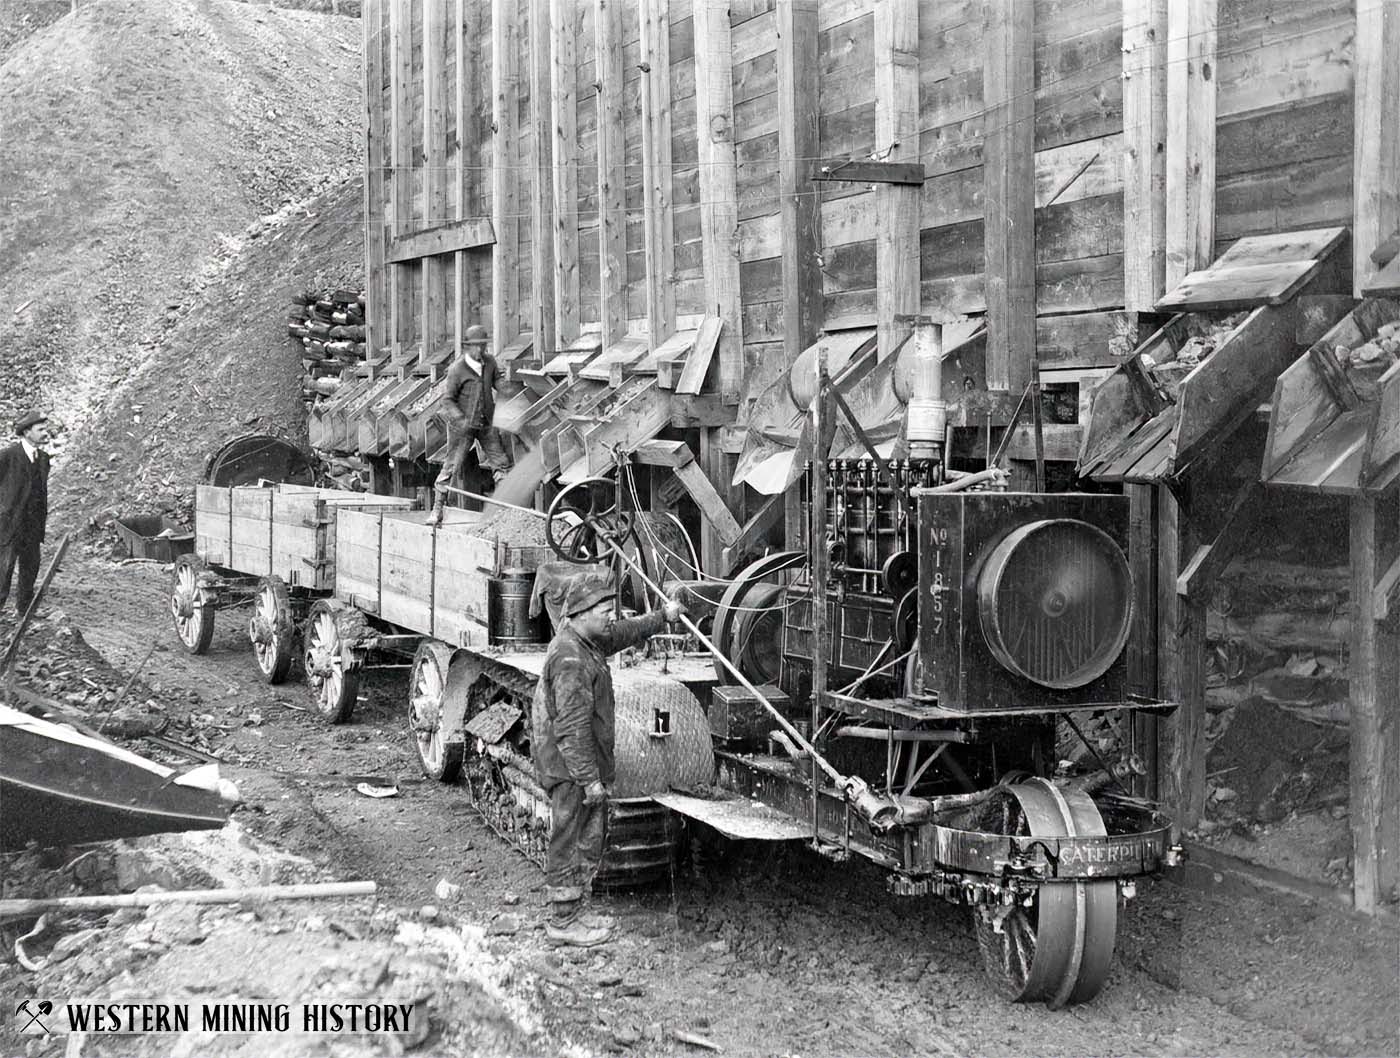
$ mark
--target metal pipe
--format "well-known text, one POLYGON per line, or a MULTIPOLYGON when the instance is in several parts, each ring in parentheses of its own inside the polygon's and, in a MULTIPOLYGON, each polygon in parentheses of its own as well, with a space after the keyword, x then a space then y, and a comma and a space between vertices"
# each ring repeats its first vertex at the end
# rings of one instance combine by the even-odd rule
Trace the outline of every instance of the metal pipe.
POLYGON ((530 514, 543 519, 549 518, 546 513, 481 494, 450 486, 444 486, 444 491, 453 493, 482 502, 530 514))
MULTIPOLYGON (((827 497, 829 444, 827 418, 830 382, 825 345, 817 346, 817 397, 811 404, 813 444, 812 500, 810 505, 811 571, 811 621, 812 655, 810 714, 810 732, 820 731, 820 708, 827 689, 826 605, 830 574, 830 554, 827 541, 827 497)), ((814 753, 811 770, 813 841, 819 836, 817 759, 814 753)), ((848 481, 843 479, 843 501, 848 481)), ((842 503, 843 515, 848 504, 842 503)))

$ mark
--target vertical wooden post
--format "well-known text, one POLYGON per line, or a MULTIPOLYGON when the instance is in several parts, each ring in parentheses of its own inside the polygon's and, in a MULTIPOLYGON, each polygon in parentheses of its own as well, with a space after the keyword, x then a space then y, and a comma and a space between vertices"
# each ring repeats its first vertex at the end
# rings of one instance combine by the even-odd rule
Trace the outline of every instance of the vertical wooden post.
POLYGON ((701 235, 706 308, 723 322, 716 351, 721 400, 726 404, 737 405, 744 379, 741 325, 740 279, 737 209, 737 163, 733 132, 733 107, 731 37, 727 0, 694 0, 693 13, 701 235))
POLYGON ((983 154, 985 270, 984 274, 988 327, 986 362, 988 388, 1020 395, 1030 379, 1035 346, 1034 117, 1034 4, 987 2, 984 11, 984 97, 985 125, 983 154))
MULTIPOLYGON (((449 77, 445 66, 447 39, 447 0, 423 0, 423 35, 422 40, 423 100, 424 214, 419 226, 426 228, 444 224, 450 219, 448 197, 446 97, 449 77)), ((421 304, 423 339, 420 356, 423 363, 440 352, 452 338, 452 328, 448 327, 447 304, 454 263, 448 255, 433 255, 423 259, 421 304)))
POLYGON ((1124 225, 1124 281, 1125 307, 1130 311, 1150 311, 1164 292, 1166 240, 1167 77, 1166 54, 1168 0, 1122 0, 1123 17, 1124 225))
POLYGON ((671 126, 669 29, 668 0, 640 0, 641 21, 643 176, 644 220, 649 347, 654 349, 675 330, 674 244, 671 174, 671 126))
MULTIPOLYGON (((1156 517, 1154 487, 1149 485, 1126 485, 1124 490, 1130 502, 1129 541, 1129 561, 1135 589, 1135 605, 1132 634, 1129 644, 1128 674, 1130 690, 1153 697, 1158 691, 1158 612, 1156 562, 1156 517)), ((1138 795, 1154 798, 1158 795, 1158 772, 1157 761, 1158 717, 1138 713, 1133 720, 1133 747, 1141 758, 1146 774, 1135 790, 1138 795)))
POLYGON ((1159 727, 1168 763, 1161 775, 1162 799, 1177 825, 1186 830, 1195 827, 1204 805, 1205 773, 1204 713, 1205 695, 1204 669, 1206 601, 1192 601, 1176 590, 1183 557, 1191 553, 1188 522, 1175 496, 1164 486, 1158 486, 1158 678, 1162 696, 1182 704, 1159 727))
POLYGON ((1379 243, 1400 228, 1400 116, 1400 0, 1357 0, 1356 11, 1354 154, 1353 192, 1354 196, 1353 249, 1354 294, 1359 298, 1363 286, 1377 267, 1369 256, 1379 243))
POLYGON ((623 53, 620 0, 595 0, 595 67, 598 86, 597 133, 599 204, 600 315, 603 343, 610 343, 622 337, 627 331, 625 234, 626 228, 625 207, 623 53))
POLYGON ((1167 36, 1166 287, 1169 291, 1189 272, 1204 267, 1214 258, 1216 96, 1216 0, 1177 0, 1168 6, 1167 36))
MULTIPOLYGON (((875 111, 875 150, 893 162, 913 162, 919 159, 919 109, 918 0, 878 0, 874 9, 875 111)), ((920 305, 919 204, 921 189, 915 185, 884 184, 876 188, 876 256, 878 355, 883 360, 910 331, 910 324, 896 322, 896 317, 918 314, 920 305)))
POLYGON ((555 321, 557 340, 565 346, 579 335, 580 306, 579 301, 578 208, 578 169, 575 47, 576 37, 574 0, 551 0, 551 41, 553 160, 552 178, 553 214, 555 219, 554 274, 556 300, 555 321))
POLYGON ((518 40, 515 4, 510 0, 492 0, 491 76, 493 130, 492 147, 492 215, 496 244, 492 250, 492 335, 496 356, 502 355, 505 344, 517 334, 519 315, 519 267, 520 157, 517 150, 519 80, 517 54, 518 40))
POLYGON ((389 228, 387 220, 391 213, 385 190, 389 156, 385 124, 385 13, 383 0, 367 0, 362 11, 366 113, 364 206, 366 261, 366 347, 372 360, 388 343, 388 326, 390 313, 388 268, 386 261, 389 228), (376 224, 371 220, 376 217, 385 218, 376 224))
POLYGON ((786 0, 776 6, 777 41, 780 229, 784 307, 784 365, 773 365, 769 377, 796 360, 797 356, 817 338, 822 312, 822 282, 816 254, 820 216, 817 196, 811 181, 812 160, 819 155, 817 61, 817 0, 786 0))
POLYGON ((532 251, 531 267, 533 288, 531 319, 536 353, 546 362, 558 345, 555 323, 554 270, 553 164, 551 119, 550 0, 529 0, 529 74, 532 135, 531 139, 532 251))
MULTIPOLYGON (((391 146, 392 165, 390 175, 392 207, 386 237, 390 240, 411 230, 415 179, 411 116, 414 101, 411 97, 412 81, 412 56, 411 9, 406 3, 388 3, 391 64, 391 123, 393 132, 391 146)), ((405 358, 416 333, 416 309, 413 298, 413 273, 422 267, 415 263, 405 262, 390 266, 392 324, 389 334, 395 360, 405 358)))
POLYGON ((1385 805, 1386 784, 1395 789, 1389 774, 1395 767, 1396 724, 1400 722, 1400 680, 1397 639, 1393 632, 1383 631, 1376 619, 1376 585, 1379 568, 1378 498, 1367 493, 1351 498, 1350 539, 1352 637, 1349 664, 1350 791, 1349 812, 1353 843, 1353 898, 1356 909, 1372 914, 1385 899, 1386 881, 1383 868, 1394 874, 1395 834, 1386 832, 1382 817, 1389 813, 1393 826, 1394 810, 1385 805))

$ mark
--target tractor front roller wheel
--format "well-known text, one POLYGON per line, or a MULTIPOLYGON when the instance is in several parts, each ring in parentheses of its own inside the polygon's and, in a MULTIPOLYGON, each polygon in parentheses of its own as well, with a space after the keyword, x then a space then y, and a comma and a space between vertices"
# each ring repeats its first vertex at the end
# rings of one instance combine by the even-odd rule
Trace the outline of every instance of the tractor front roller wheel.
POLYGON ((177 558, 174 567, 169 603, 175 632, 187 651, 193 655, 201 655, 207 652, 212 641, 214 626, 214 605, 200 580, 209 568, 197 555, 185 554, 177 558))
POLYGON ((257 666, 266 683, 276 685, 286 681, 294 656, 295 624, 289 590, 282 578, 274 575, 259 579, 249 622, 249 636, 257 666))
MULTIPOLYGON (((1105 984, 1115 945, 1117 914, 1117 884, 1114 879, 1044 882, 1023 902, 973 908, 975 930, 986 969, 1002 993, 1013 1002, 1045 1002, 1052 1010, 1093 999, 1105 984)), ((1025 838, 1086 837, 1106 835, 1106 827, 1090 797, 1082 791, 1057 787, 1041 777, 1011 784, 986 807, 992 818, 983 817, 982 829, 1025 838)))
POLYGON ((367 623, 359 611, 333 600, 322 599, 313 604, 309 612, 304 636, 307 679, 316 711, 329 723, 338 724, 348 720, 357 701, 363 657, 358 644, 368 633, 367 623))
POLYGON ((419 646, 415 655, 409 683, 408 724, 422 769, 426 776, 441 782, 452 782, 460 775, 464 759, 465 745, 460 733, 446 730, 443 719, 449 690, 452 648, 441 642, 426 639, 419 646))

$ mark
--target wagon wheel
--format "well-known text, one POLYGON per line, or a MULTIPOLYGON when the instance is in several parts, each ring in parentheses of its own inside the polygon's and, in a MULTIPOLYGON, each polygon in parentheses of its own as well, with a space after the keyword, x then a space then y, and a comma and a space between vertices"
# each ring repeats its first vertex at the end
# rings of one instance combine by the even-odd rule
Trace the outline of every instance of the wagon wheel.
POLYGON ((200 583, 200 577, 209 569, 197 555, 185 554, 176 559, 172 579, 170 606, 174 628, 185 648, 190 654, 201 655, 207 652, 211 643, 214 629, 214 605, 207 590, 200 583))
MULTIPOLYGON (((1050 882, 1041 884, 1026 903, 973 908, 974 924, 985 967, 1002 992, 1012 1001, 1029 1002, 1045 1001, 1052 1009, 1086 1001, 1098 994, 1106 981, 1115 943, 1117 911, 1117 884, 1109 880, 1050 882)), ((1043 838, 1105 835, 1106 829, 1096 806, 1084 791, 1060 788, 1038 777, 1009 785, 985 806, 981 829, 1019 837, 1043 838)))
POLYGON ((425 639, 419 646, 414 658, 409 683, 408 721, 422 769, 428 777, 444 782, 452 782, 460 775, 464 759, 464 742, 459 733, 447 730, 442 721, 449 686, 452 649, 440 642, 425 639))
POLYGON ((304 636, 306 671, 314 705, 319 713, 330 723, 342 723, 349 719, 357 699, 363 655, 356 645, 367 633, 364 617, 360 612, 332 600, 319 600, 310 608, 304 636))
POLYGON ((584 479, 568 486, 558 494, 548 508, 545 526, 547 543, 561 559, 577 564, 590 564, 609 554, 608 541, 621 542, 632 534, 634 529, 632 515, 619 509, 615 496, 615 484, 606 478, 594 477, 584 479))
MULTIPOLYGON (((781 584, 770 579, 805 562, 805 552, 790 551, 776 553, 757 560, 740 572, 726 590, 715 612, 711 638, 723 653, 750 678, 759 677, 759 682, 773 682, 781 668, 782 638, 781 584)), ((719 682, 726 685, 734 683, 733 675, 716 659, 715 670, 719 682)))
POLYGON ((255 659, 265 681, 270 684, 280 684, 286 680, 293 658, 295 624, 288 587, 281 577, 275 576, 260 578, 249 622, 249 636, 255 659))

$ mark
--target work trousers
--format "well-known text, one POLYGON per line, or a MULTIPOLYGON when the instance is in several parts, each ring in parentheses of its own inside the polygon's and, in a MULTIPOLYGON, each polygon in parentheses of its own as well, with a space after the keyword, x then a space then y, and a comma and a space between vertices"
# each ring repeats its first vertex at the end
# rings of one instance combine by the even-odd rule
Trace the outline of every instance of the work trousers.
POLYGON ((495 429, 487 427, 473 427, 462 429, 452 426, 449 430, 449 447, 439 474, 434 483, 434 489, 441 493, 453 484, 454 477, 461 468, 473 444, 479 441, 483 454, 482 465, 494 472, 503 472, 509 469, 509 458, 505 451, 499 434, 495 429))
POLYGON ((561 781, 549 790, 551 805, 551 827, 546 859, 546 877, 548 898, 556 918, 569 919, 578 911, 584 896, 591 886, 602 858, 607 839, 608 807, 606 801, 592 806, 584 804, 584 789, 572 781, 561 781))
POLYGON ((27 609, 33 598, 35 585, 40 565, 40 539, 36 536, 19 535, 6 544, 0 544, 0 609, 4 606, 10 592, 12 582, 17 566, 18 576, 15 586, 17 610, 22 615, 27 609))

